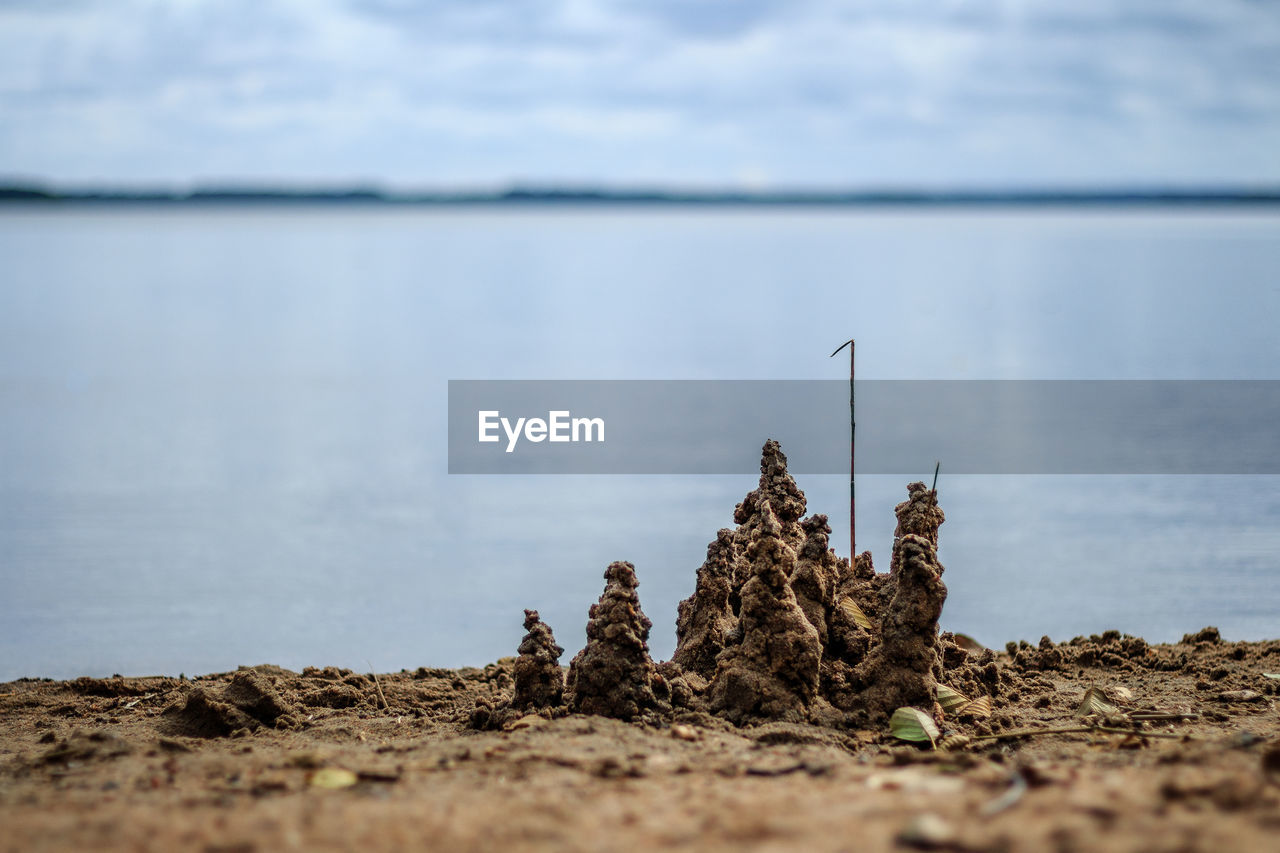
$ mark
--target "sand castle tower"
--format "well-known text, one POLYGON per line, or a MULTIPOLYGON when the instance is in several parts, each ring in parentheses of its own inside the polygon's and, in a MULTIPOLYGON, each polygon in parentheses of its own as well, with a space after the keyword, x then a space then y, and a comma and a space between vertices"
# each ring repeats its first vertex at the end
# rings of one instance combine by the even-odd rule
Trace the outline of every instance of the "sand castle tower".
POLYGON ((558 660, 565 650, 556 643, 551 628, 541 621, 538 611, 525 609, 524 627, 527 632, 518 648, 518 656, 514 668, 514 692, 513 707, 519 710, 531 710, 559 706, 562 702, 564 687, 564 677, 558 660))
MULTIPOLYGON (((739 526, 736 537, 739 548, 744 552, 760 522, 758 509, 762 501, 768 501, 776 520, 781 526, 780 538, 794 550, 798 550, 806 536, 798 523, 806 511, 806 498, 787 469, 787 459, 776 439, 768 439, 762 448, 761 471, 758 487, 752 491, 735 507, 734 520, 739 526)), ((745 582, 744 577, 738 579, 738 586, 745 582)))
POLYGON ((945 515, 938 505, 936 490, 931 490, 922 482, 913 482, 908 485, 908 500, 898 504, 895 508, 897 523, 894 535, 895 546, 890 568, 891 575, 896 571, 898 550, 895 544, 905 535, 917 535, 926 538, 936 550, 938 543, 939 528, 945 521, 945 515))
POLYGON ((587 646, 571 661, 567 683, 568 704, 573 711, 628 720, 657 705, 652 686, 655 670, 648 651, 647 641, 652 622, 642 613, 637 593, 638 582, 632 563, 619 561, 610 564, 605 573, 606 587, 598 602, 590 608, 587 629, 587 646))
POLYGON ((878 640, 858 669, 857 680, 865 685, 859 700, 873 722, 881 720, 901 706, 931 707, 936 696, 935 665, 938 660, 938 623, 948 590, 941 579, 943 568, 938 561, 935 545, 926 536, 908 533, 895 542, 893 561, 896 568, 886 589, 889 599, 880 623, 878 640))
POLYGON ((806 537, 799 550, 795 566, 790 578, 791 586, 801 609, 810 623, 817 629, 823 649, 827 647, 829 640, 829 625, 836 602, 836 594, 839 577, 839 563, 828 546, 831 529, 826 515, 817 514, 800 522, 806 537))
POLYGON ((754 573, 742 587, 740 620, 741 642, 721 653, 715 678, 710 686, 712 710, 739 724, 751 716, 800 721, 807 719, 807 708, 817 694, 822 650, 818 632, 805 617, 790 586, 790 576, 795 567, 795 551, 783 540, 784 526, 774 513, 769 499, 761 499, 753 515, 758 522, 747 552, 754 573))
POLYGON ((716 672, 716 657, 725 649, 727 636, 738 622, 730 602, 733 590, 737 557, 733 530, 724 528, 718 531, 716 540, 708 544, 706 560, 698 570, 694 594, 679 603, 677 618, 677 645, 672 660, 684 669, 710 680, 716 672))

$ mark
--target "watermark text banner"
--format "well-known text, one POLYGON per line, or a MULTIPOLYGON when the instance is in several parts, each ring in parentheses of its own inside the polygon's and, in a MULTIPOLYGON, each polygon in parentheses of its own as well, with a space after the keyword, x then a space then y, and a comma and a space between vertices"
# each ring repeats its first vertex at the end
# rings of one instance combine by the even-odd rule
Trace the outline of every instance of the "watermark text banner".
MULTIPOLYGON (((858 473, 924 475, 938 459, 949 474, 1280 474, 1280 380, 1057 381, 1053 380, 860 380, 855 383, 858 473)), ((758 472, 760 447, 767 438, 779 439, 795 474, 837 474, 849 471, 849 382, 837 380, 451 380, 448 385, 449 471, 456 474, 740 474, 758 472)))

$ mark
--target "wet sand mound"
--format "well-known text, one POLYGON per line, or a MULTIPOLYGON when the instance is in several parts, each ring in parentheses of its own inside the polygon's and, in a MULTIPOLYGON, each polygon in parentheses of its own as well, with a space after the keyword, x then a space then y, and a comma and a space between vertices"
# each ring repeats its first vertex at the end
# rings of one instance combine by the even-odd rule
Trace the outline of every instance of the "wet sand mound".
POLYGON ((173 705, 164 712, 162 729, 172 735, 211 738, 251 732, 265 726, 285 728, 296 725, 295 709, 284 700, 269 677, 253 670, 243 670, 236 673, 225 687, 217 692, 201 687, 191 689, 180 704, 173 705))

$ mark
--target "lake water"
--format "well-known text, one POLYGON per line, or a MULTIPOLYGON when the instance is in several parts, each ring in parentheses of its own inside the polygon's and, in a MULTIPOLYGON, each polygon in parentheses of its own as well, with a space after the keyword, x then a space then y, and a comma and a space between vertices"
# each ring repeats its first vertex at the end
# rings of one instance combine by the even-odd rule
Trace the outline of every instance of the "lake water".
MULTIPOLYGON (((480 664, 515 652, 524 607, 538 608, 572 656, 610 560, 635 562, 656 658, 673 651, 675 604, 690 592, 708 542, 755 480, 751 476, 448 476, 446 454, 447 379, 841 378, 848 363, 827 356, 842 340, 857 337, 859 377, 891 379, 1280 379, 1280 212, 571 209, 317 209, 0 209, 0 677, 209 672, 262 662, 379 668, 480 664)), ((941 553, 950 590, 943 625, 992 644, 1118 629, 1163 641, 1212 623, 1234 640, 1280 636, 1280 477, 949 477, 943 467, 941 553)), ((905 497, 905 476, 859 479, 859 542, 887 569, 895 503, 905 497)), ((800 478, 813 510, 830 514, 839 552, 847 553, 847 482, 837 475, 800 478)))

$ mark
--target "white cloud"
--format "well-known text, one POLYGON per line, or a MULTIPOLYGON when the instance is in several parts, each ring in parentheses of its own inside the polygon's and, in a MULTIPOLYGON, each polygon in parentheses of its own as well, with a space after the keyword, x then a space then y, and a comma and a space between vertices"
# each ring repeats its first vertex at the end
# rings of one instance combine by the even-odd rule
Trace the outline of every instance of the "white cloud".
POLYGON ((65 180, 318 179, 375 178, 391 183, 492 183, 510 179, 727 184, 741 180, 812 184, 1280 180, 1280 83, 1273 70, 1280 53, 1280 13, 1272 4, 1225 0, 1209 4, 1168 0, 970 3, 885 0, 851 6, 823 0, 722 3, 709 0, 458 0, 428 4, 381 0, 57 3, 8 1, 0 12, 0 172, 65 180))

